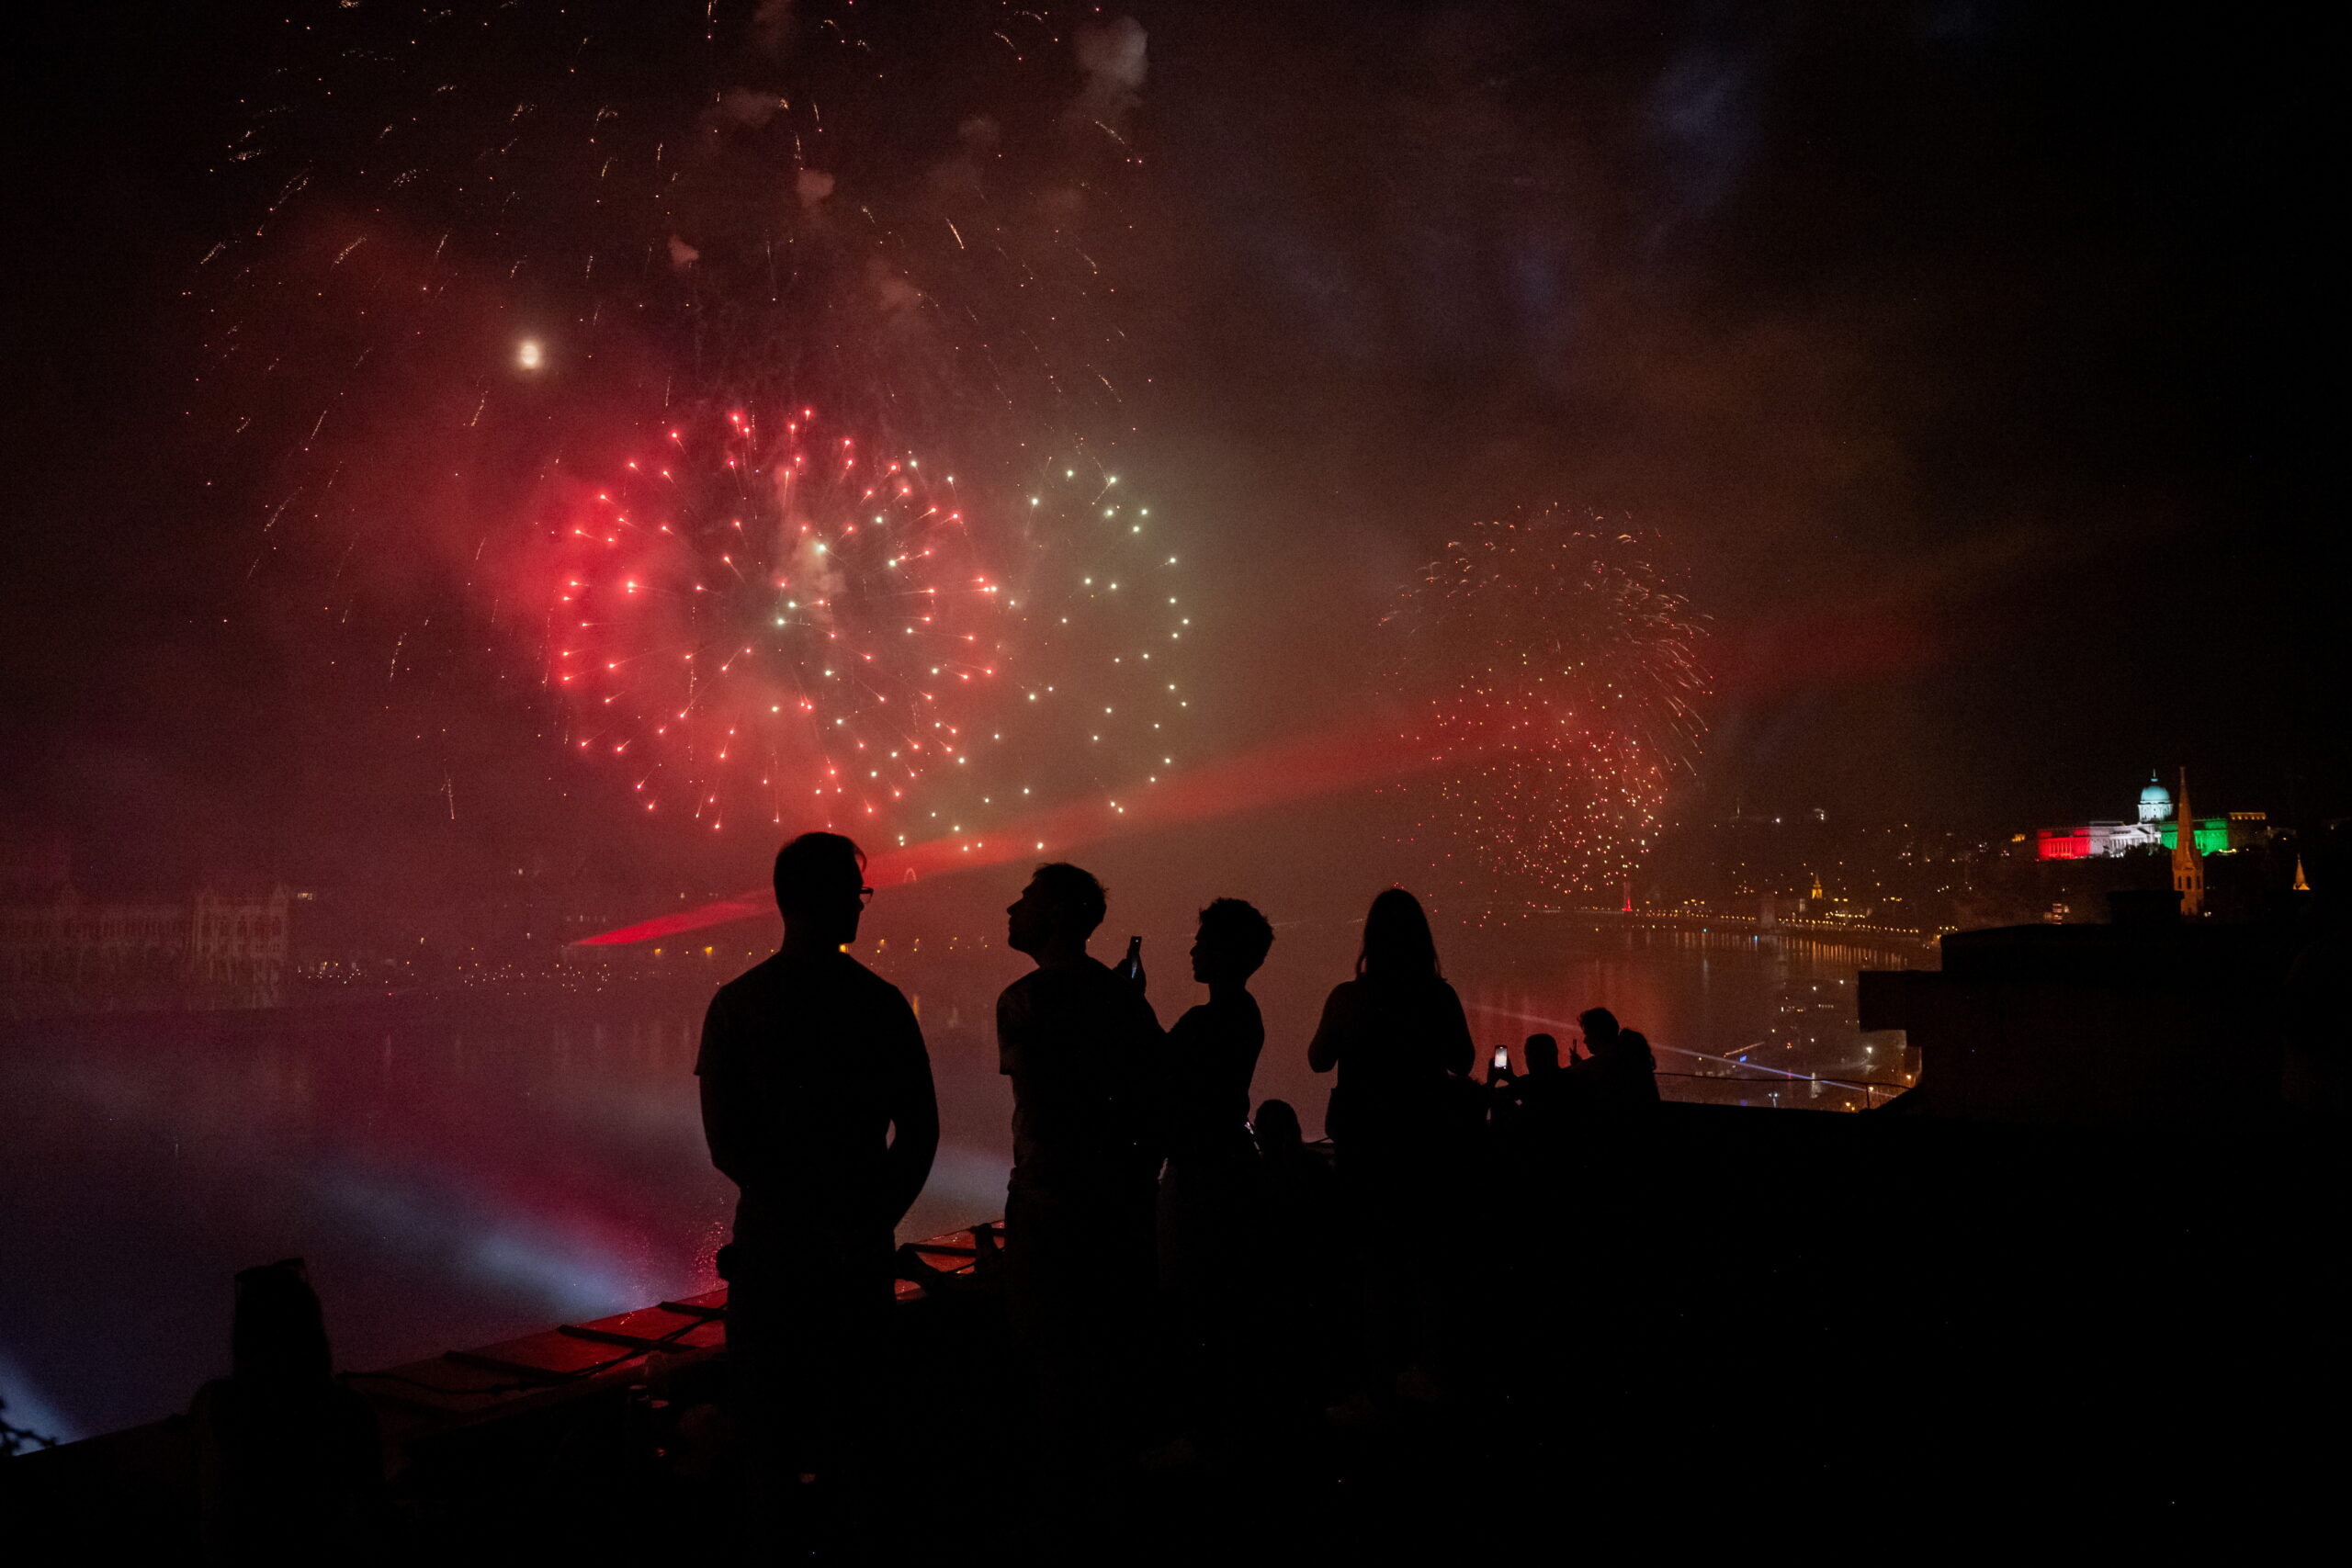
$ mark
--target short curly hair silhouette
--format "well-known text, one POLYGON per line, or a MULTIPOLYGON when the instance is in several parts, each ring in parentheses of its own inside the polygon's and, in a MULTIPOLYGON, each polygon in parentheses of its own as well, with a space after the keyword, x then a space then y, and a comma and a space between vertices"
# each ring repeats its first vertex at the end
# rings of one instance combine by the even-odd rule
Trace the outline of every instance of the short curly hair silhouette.
POLYGON ((1222 941, 1229 942, 1235 953, 1246 959, 1247 972, 1253 973, 1263 964, 1274 938, 1272 928, 1261 912, 1245 900, 1220 897, 1199 911, 1199 924, 1204 934, 1214 933, 1222 941))

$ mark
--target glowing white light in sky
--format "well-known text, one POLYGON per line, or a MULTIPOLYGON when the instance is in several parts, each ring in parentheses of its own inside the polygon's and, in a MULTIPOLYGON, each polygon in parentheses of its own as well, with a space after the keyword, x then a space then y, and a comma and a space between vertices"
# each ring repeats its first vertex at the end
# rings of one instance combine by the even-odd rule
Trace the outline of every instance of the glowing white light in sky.
POLYGON ((519 368, 529 371, 535 371, 542 367, 544 361, 544 353, 541 344, 534 339, 525 339, 518 344, 516 354, 516 362, 519 368))

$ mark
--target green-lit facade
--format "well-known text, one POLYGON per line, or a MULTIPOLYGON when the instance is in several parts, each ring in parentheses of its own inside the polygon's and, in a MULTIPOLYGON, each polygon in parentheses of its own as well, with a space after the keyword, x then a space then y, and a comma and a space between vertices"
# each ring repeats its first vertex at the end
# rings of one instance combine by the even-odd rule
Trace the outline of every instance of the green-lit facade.
MULTIPOLYGON (((2199 854, 2209 855, 2225 852, 2231 849, 2229 819, 2225 818, 2198 818, 2195 832, 2195 847, 2199 854)), ((2163 845, 2167 852, 2176 847, 2177 840, 2177 823, 2165 821, 2161 828, 2163 845)))

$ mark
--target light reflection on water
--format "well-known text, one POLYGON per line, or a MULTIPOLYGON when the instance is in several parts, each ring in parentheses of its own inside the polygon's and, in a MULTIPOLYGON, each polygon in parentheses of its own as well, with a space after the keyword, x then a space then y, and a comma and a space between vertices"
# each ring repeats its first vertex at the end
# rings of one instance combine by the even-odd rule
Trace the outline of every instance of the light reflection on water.
MULTIPOLYGON (((469 997, 398 1012, 20 1027, 0 1045, 0 1398, 72 1435, 102 1431, 181 1409, 198 1382, 225 1369, 230 1273, 278 1257, 303 1255, 324 1297, 341 1365, 381 1366, 712 1288, 733 1195, 706 1162, 692 1070, 703 995, 693 987, 553 1005, 469 997)), ((1600 1002, 1651 1036, 1666 1073, 1690 1070, 1691 1051, 1856 1081, 1900 1050, 1852 1029, 1852 952, 1760 947, 1748 938, 1557 927, 1440 938, 1481 1044, 1517 1043, 1530 1029, 1600 1002), (1843 981, 1837 1007, 1811 999, 1843 981), (1791 998, 1809 998, 1792 1027, 1791 998)), ((931 1185, 901 1232, 918 1238, 1000 1213, 1008 1152, 1009 1089, 994 1069, 992 997, 1018 970, 999 947, 895 978, 917 998, 940 1086, 945 1138, 931 1185)), ((1317 1128, 1329 1085, 1307 1072, 1303 1055, 1326 989, 1351 970, 1354 929, 1286 926, 1257 987, 1270 1032, 1255 1094, 1290 1099, 1317 1128)), ((1807 1082, 1761 1086, 1666 1077, 1668 1097, 1822 1104, 1807 1082)), ((1163 1023, 1197 998, 1179 953, 1147 954, 1163 1023)))

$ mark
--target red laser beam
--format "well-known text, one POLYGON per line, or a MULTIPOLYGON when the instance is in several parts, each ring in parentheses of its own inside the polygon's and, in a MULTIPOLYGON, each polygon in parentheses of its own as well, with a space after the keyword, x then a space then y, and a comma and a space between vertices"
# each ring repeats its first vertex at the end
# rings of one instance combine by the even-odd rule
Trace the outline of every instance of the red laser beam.
MULTIPOLYGON (((986 834, 944 838, 882 852, 868 861, 867 878, 877 887, 1048 855, 1066 855, 1116 835, 1241 813, 1400 778, 1448 760, 1400 750, 1398 716, 1386 714, 1264 745, 1145 785, 1114 800, 1075 802, 1035 814, 986 834)), ((770 916, 775 906, 766 889, 754 891, 589 937, 573 945, 587 947, 628 945, 770 916)))

